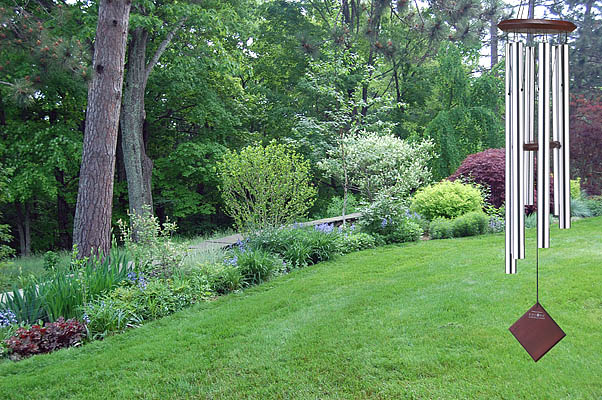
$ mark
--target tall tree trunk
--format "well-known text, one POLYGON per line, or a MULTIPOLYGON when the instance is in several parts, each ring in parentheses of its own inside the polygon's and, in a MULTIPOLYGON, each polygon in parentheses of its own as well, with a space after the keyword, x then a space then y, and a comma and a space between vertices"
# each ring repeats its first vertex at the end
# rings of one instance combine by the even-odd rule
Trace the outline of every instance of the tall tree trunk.
POLYGON ((136 28, 131 34, 131 39, 128 50, 127 74, 125 79, 125 83, 121 119, 122 148, 127 179, 128 187, 129 207, 130 213, 142 214, 146 205, 152 214, 152 161, 147 155, 145 149, 146 142, 144 138, 145 106, 144 98, 148 78, 153 68, 177 32, 186 21, 183 17, 166 36, 148 62, 146 60, 146 52, 149 39, 149 32, 143 28, 136 28))
POLYGON ((57 222, 59 238, 59 246, 64 249, 69 249, 71 246, 71 240, 69 232, 69 215, 70 211, 66 200, 63 194, 66 192, 66 186, 64 178, 64 172, 57 168, 56 167, 54 174, 58 185, 57 196, 57 222))
POLYGON ((28 202, 24 204, 18 203, 15 204, 16 207, 17 217, 18 218, 17 225, 19 235, 20 249, 20 256, 29 256, 31 253, 31 233, 30 229, 31 225, 30 220, 31 216, 30 214, 31 208, 31 204, 28 202))
POLYGON ((142 28, 137 28, 132 32, 128 50, 127 74, 124 85, 123 103, 121 113, 122 148, 127 179, 128 187, 129 209, 131 214, 142 214, 145 206, 149 207, 149 210, 152 214, 152 194, 150 190, 150 182, 145 182, 145 178, 149 179, 152 171, 143 171, 153 165, 145 152, 143 137, 143 127, 145 116, 145 106, 144 99, 146 84, 146 50, 148 38, 148 32, 142 28))
POLYGON ((131 0, 99 0, 99 13, 93 57, 94 73, 88 91, 88 104, 86 114, 86 122, 76 210, 74 221, 74 241, 78 246, 81 256, 87 256, 94 252, 109 253, 111 242, 110 241, 116 143, 122 92, 126 44, 131 4, 131 0))
POLYGON ((491 62, 491 69, 493 69, 498 62, 498 29, 497 25, 498 21, 498 17, 496 13, 492 13, 490 24, 490 44, 491 54, 490 58, 491 62))

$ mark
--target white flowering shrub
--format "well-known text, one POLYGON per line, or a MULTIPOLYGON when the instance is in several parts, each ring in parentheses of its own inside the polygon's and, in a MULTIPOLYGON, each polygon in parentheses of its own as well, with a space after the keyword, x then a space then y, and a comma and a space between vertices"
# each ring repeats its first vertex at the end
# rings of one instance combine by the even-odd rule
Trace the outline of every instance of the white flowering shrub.
MULTIPOLYGON (((389 195, 404 201, 408 199, 413 191, 429 182, 431 178, 431 172, 428 164, 432 156, 433 143, 427 140, 416 143, 400 139, 390 134, 368 133, 365 132, 342 138, 345 150, 345 160, 350 188, 360 192, 363 197, 371 201, 381 192, 385 192, 389 195)), ((329 175, 342 182, 344 178, 344 166, 337 149, 333 149, 328 152, 328 159, 319 163, 319 167, 329 175)))

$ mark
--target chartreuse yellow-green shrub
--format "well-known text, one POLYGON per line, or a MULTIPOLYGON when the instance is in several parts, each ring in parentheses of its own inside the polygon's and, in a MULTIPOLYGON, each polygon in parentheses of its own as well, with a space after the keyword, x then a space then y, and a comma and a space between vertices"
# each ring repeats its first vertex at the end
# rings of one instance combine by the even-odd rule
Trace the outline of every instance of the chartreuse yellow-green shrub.
POLYGON ((477 211, 482 209, 484 203, 482 195, 478 189, 470 185, 459 182, 442 181, 419 190, 415 195, 412 201, 411 209, 427 219, 432 220, 438 217, 449 218, 455 218, 472 211, 477 211))
POLYGON ((272 142, 266 146, 249 146, 238 152, 229 150, 218 164, 218 174, 221 180, 220 188, 226 212, 233 218, 238 229, 247 231, 290 224, 305 216, 313 204, 317 191, 311 183, 310 163, 289 146, 272 142))

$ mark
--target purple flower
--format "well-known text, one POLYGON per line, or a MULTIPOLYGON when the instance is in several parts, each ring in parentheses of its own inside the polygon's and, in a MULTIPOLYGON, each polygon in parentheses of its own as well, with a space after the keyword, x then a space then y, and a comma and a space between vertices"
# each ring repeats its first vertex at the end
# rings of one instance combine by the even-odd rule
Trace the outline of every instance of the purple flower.
POLYGON ((381 222, 381 228, 387 227, 386 226, 388 222, 386 218, 383 218, 381 222))
POLYGON ((327 234, 332 232, 334 228, 334 225, 332 224, 325 223, 318 225, 314 226, 314 229, 320 232, 325 233, 327 234))
POLYGON ((90 323, 90 319, 88 315, 86 314, 88 313, 84 313, 84 316, 83 314, 82 319, 85 324, 89 324, 90 323))
POLYGON ((228 259, 225 260, 225 263, 232 266, 236 266, 238 261, 238 258, 235 254, 232 258, 228 259))

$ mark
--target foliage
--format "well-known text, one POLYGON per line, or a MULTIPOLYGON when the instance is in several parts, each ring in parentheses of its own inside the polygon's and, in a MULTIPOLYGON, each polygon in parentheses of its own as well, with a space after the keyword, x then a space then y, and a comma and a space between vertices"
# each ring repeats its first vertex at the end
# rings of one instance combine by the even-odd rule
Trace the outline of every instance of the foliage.
POLYGON ((101 260, 97 258, 88 261, 84 267, 76 272, 65 269, 56 269, 43 281, 34 280, 21 289, 16 287, 5 295, 0 304, 0 308, 6 308, 15 313, 19 322, 35 323, 40 320, 55 321, 60 317, 69 318, 82 316, 79 310, 84 303, 97 297, 115 287, 121 282, 125 280, 129 271, 129 260, 125 254, 120 257, 113 255, 101 260))
POLYGON ((594 196, 584 200, 591 212, 593 216, 597 217, 602 215, 602 196, 594 196))
POLYGON ((240 270, 237 266, 227 263, 229 264, 209 264, 202 267, 203 274, 207 278, 209 286, 214 293, 225 294, 242 289, 245 285, 244 278, 240 270))
POLYGON ((49 251, 44 254, 43 261, 43 265, 45 270, 48 271, 55 270, 58 266, 60 259, 59 255, 55 252, 51 251, 49 251))
MULTIPOLYGON (((414 143, 397 138, 390 134, 384 134, 365 132, 342 138, 346 151, 345 160, 350 188, 359 191, 366 199, 373 200, 379 192, 384 192, 401 199, 407 199, 413 191, 430 181, 431 174, 428 163, 432 156, 432 143, 428 141, 414 143)), ((319 163, 320 167, 340 182, 344 181, 344 173, 342 161, 337 156, 337 150, 332 150, 327 153, 329 158, 319 163)))
POLYGON ((583 199, 579 197, 571 198, 570 202, 571 212, 571 216, 576 217, 586 218, 594 216, 589 207, 587 202, 583 199))
MULTIPOLYGON (((327 218, 332 217, 337 217, 342 215, 343 203, 343 198, 337 196, 333 196, 330 200, 327 207, 326 214, 323 216, 327 218)), ((359 203, 356 199, 355 196, 348 192, 346 207, 345 211, 346 215, 354 213, 359 211, 360 207, 359 203)))
POLYGON ((345 233, 341 238, 341 252, 346 254, 366 249, 372 248, 376 246, 376 239, 371 235, 365 232, 351 232, 349 233, 345 233))
POLYGON ((4 342, 17 359, 37 354, 47 353, 62 348, 80 345, 86 334, 85 326, 80 322, 74 319, 70 319, 66 321, 60 317, 56 322, 48 323, 43 326, 39 325, 34 325, 29 329, 19 328, 14 335, 4 342))
POLYGON ((122 307, 122 302, 109 298, 92 301, 86 304, 83 308, 84 313, 82 318, 85 322, 88 336, 92 339, 101 339, 112 333, 122 332, 128 328, 132 328, 138 326, 142 321, 132 312, 122 307))
POLYGON ((573 180, 572 178, 570 181, 570 195, 571 199, 581 199, 582 197, 581 184, 581 179, 579 176, 578 178, 573 180))
POLYGON ((487 148, 498 147, 503 143, 503 137, 500 117, 497 110, 501 109, 501 102, 503 91, 503 83, 499 76, 492 71, 471 79, 466 72, 466 67, 462 61, 462 55, 459 48, 455 44, 447 43, 442 45, 439 51, 437 71, 435 75, 433 97, 431 102, 435 103, 432 108, 439 111, 426 126, 426 135, 432 139, 435 145, 435 151, 438 156, 434 159, 433 172, 435 178, 441 179, 450 175, 467 155, 478 152, 487 148))
POLYGON ((385 243, 398 243, 418 240, 424 232, 421 227, 414 217, 403 204, 397 198, 383 194, 379 194, 375 201, 362 209, 362 218, 360 222, 362 230, 374 236, 379 241, 385 243))
POLYGON ((602 174, 600 168, 600 161, 602 158, 602 98, 599 94, 590 98, 579 96, 573 99, 571 103, 570 121, 571 131, 570 149, 571 151, 571 168, 573 176, 578 176, 582 179, 581 186, 585 191, 591 195, 597 195, 602 194, 602 174))
POLYGON ((459 179, 466 179, 489 188, 490 197, 486 201, 498 208, 503 205, 505 198, 505 149, 489 149, 478 153, 467 156, 458 168, 448 179, 452 181, 459 179))
POLYGON ((265 146, 248 146, 239 152, 228 151, 218 166, 218 170, 221 181, 221 190, 226 210, 234 219, 239 229, 244 230, 274 227, 290 223, 299 218, 304 217, 313 203, 316 192, 315 188, 310 184, 310 171, 309 162, 305 160, 290 147, 273 142, 265 146))
POLYGON ((454 218, 472 211, 481 210, 483 206, 483 199, 480 191, 476 187, 458 182, 444 181, 431 185, 418 191, 413 198, 411 209, 428 219, 431 220, 437 217, 454 218))
POLYGON ((444 239, 453 237, 453 223, 451 219, 441 217, 437 217, 432 220, 429 226, 429 233, 431 239, 444 239))
POLYGON ((290 227, 274 228, 256 232, 248 237, 246 242, 243 244, 245 248, 252 249, 262 249, 283 258, 286 263, 286 269, 302 267, 331 259, 339 254, 339 234, 332 224, 324 224, 313 227, 303 227, 296 225, 290 227))
POLYGON ((261 249, 246 249, 243 247, 233 251, 230 258, 226 259, 226 263, 237 266, 241 274, 246 285, 253 285, 261 283, 267 280, 273 275, 283 269, 283 261, 265 250, 261 249))
POLYGON ((128 214, 130 218, 130 225, 122 220, 117 221, 120 231, 120 238, 126 250, 134 257, 136 268, 150 277, 169 277, 180 267, 185 256, 186 245, 176 243, 172 238, 173 233, 177 230, 176 222, 170 222, 168 218, 163 224, 146 208, 142 214, 128 214))
POLYGON ((481 211, 472 211, 455 218, 452 222, 452 229, 454 237, 472 236, 486 233, 489 220, 486 214, 481 211))
POLYGON ((504 232, 505 230, 505 219, 499 216, 494 215, 490 215, 489 217, 488 230, 491 233, 495 233, 504 232))

